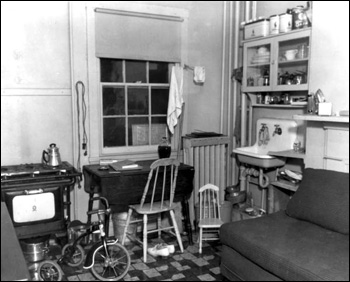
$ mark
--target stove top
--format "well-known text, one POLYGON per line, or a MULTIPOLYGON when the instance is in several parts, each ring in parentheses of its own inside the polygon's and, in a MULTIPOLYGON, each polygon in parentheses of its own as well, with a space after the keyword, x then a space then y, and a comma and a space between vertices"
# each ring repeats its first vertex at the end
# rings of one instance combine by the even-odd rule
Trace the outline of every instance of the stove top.
POLYGON ((2 183, 8 180, 25 180, 35 178, 48 177, 75 176, 81 176, 81 173, 77 172, 77 171, 72 165, 67 162, 62 162, 62 164, 55 167, 51 167, 45 164, 39 163, 23 164, 7 166, 1 166, 1 183, 2 183))

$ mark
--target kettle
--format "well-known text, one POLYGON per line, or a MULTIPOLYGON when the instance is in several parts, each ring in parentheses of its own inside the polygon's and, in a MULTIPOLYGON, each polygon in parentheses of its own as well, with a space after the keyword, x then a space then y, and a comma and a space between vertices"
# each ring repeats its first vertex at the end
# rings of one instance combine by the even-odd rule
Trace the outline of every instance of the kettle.
POLYGON ((60 149, 55 146, 57 145, 53 143, 51 144, 50 144, 48 149, 46 150, 48 151, 43 150, 42 157, 42 163, 47 165, 50 166, 55 167, 61 165, 61 160, 59 150, 60 149))

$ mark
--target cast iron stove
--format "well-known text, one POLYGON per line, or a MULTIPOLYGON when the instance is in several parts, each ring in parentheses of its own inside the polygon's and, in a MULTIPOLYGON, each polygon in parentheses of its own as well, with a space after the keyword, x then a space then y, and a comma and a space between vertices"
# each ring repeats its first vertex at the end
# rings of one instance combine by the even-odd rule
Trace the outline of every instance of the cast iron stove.
POLYGON ((16 232, 19 238, 26 238, 66 231, 66 227, 70 220, 70 193, 79 177, 81 179, 82 174, 75 169, 72 165, 67 162, 62 162, 61 166, 52 167, 39 163, 25 164, 6 166, 1 166, 1 201, 5 202, 13 221, 16 232), (51 201, 49 205, 47 198, 51 201), (41 212, 41 216, 37 215, 41 212))

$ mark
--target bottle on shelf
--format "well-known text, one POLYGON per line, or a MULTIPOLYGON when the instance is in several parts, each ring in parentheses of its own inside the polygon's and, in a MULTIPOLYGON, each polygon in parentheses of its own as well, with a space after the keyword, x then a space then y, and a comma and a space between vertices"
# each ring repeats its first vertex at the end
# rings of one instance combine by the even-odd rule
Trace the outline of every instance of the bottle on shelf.
POLYGON ((301 143, 299 139, 297 138, 296 138, 293 144, 293 149, 295 152, 299 152, 301 147, 301 143))
POLYGON ((309 93, 308 96, 307 106, 307 110, 308 114, 315 114, 315 106, 314 93, 309 93))
POLYGON ((265 70, 263 77, 263 86, 269 86, 269 71, 267 70, 265 70))

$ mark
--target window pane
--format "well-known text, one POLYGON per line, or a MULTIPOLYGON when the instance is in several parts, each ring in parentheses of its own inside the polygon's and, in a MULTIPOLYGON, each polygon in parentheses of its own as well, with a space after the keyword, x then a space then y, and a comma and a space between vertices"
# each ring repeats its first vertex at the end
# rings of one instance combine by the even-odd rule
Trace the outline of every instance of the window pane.
POLYGON ((169 93, 169 88, 158 88, 152 87, 151 92, 151 104, 152 114, 167 114, 168 101, 169 93))
POLYGON ((151 135, 151 145, 156 145, 160 143, 161 139, 167 135, 166 133, 167 129, 167 118, 165 117, 152 117, 151 122, 152 122, 151 127, 152 128, 151 135))
POLYGON ((125 135, 125 118, 104 118, 103 121, 103 143, 104 147, 126 146, 125 135))
POLYGON ((120 88, 114 87, 103 87, 103 114, 104 116, 113 115, 125 115, 125 99, 124 88, 118 87, 120 88))
POLYGON ((146 83, 146 62, 142 61, 125 61, 126 69, 126 82, 129 83, 137 83, 135 82, 142 83, 146 83))
POLYGON ((139 88, 132 87, 128 87, 128 115, 147 115, 148 113, 149 102, 148 101, 148 89, 144 87, 137 87, 139 88))
POLYGON ((100 59, 101 69, 101 82, 123 82, 123 73, 122 60, 110 59, 100 59))
POLYGON ((168 74, 169 70, 169 66, 168 63, 156 62, 150 62, 149 65, 149 83, 167 83, 169 82, 169 78, 168 74))
POLYGON ((149 145, 149 126, 148 117, 137 117, 132 118, 128 118, 128 127, 129 145, 137 146, 138 145, 149 145))

